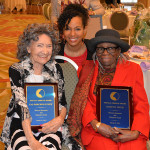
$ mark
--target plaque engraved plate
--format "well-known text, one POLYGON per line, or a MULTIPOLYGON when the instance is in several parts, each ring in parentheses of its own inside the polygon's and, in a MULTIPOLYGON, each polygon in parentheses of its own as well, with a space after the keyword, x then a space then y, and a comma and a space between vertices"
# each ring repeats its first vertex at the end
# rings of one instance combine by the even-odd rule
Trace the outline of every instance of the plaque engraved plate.
POLYGON ((25 83, 25 93, 27 105, 29 109, 31 117, 32 117, 31 128, 33 129, 37 129, 41 128, 40 125, 46 123, 51 120, 57 116, 58 116, 58 88, 57 83, 25 83))
POLYGON ((132 121, 133 120, 132 115, 133 115, 132 110, 132 89, 131 87, 119 86, 111 86, 99 85, 97 88, 97 100, 96 109, 98 120, 101 122, 111 126, 112 127, 117 127, 123 129, 131 129, 132 121))

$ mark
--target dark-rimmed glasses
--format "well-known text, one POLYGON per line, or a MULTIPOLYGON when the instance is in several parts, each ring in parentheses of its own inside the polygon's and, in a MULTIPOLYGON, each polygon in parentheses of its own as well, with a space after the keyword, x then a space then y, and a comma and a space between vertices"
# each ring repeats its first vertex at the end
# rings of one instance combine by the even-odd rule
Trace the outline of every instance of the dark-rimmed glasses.
POLYGON ((99 55, 100 54, 104 53, 105 49, 108 53, 112 53, 111 54, 116 52, 116 49, 120 48, 118 47, 106 47, 108 48, 100 47, 96 47, 96 51, 99 55))

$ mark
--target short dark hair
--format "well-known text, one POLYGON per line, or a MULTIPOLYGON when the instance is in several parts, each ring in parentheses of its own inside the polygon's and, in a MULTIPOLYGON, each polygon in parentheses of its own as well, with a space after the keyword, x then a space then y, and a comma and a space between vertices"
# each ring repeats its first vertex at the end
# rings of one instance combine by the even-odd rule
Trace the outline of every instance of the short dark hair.
POLYGON ((26 58, 24 57, 29 57, 30 55, 27 50, 27 49, 30 45, 32 40, 34 41, 38 41, 39 40, 39 36, 43 34, 45 34, 51 38, 52 42, 53 49, 52 52, 51 60, 52 60, 55 54, 59 51, 59 47, 58 38, 55 34, 50 25, 51 24, 40 23, 42 24, 38 23, 33 23, 35 24, 30 24, 25 28, 23 32, 20 36, 17 44, 17 57, 19 60, 23 60, 26 58))
POLYGON ((66 26, 67 25, 69 24, 72 18, 77 16, 80 17, 81 17, 84 29, 86 26, 87 26, 89 17, 88 12, 88 10, 81 5, 79 4, 70 4, 66 6, 66 7, 58 19, 58 27, 60 34, 63 34, 63 30, 66 26))

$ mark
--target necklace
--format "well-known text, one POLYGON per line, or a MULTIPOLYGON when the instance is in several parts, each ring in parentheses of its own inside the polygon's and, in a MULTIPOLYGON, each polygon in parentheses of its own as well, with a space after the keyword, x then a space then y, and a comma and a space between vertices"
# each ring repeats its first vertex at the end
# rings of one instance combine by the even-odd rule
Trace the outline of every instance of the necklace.
POLYGON ((86 47, 83 41, 80 47, 76 47, 76 48, 71 47, 71 49, 69 48, 68 43, 65 44, 64 51, 68 56, 75 57, 81 56, 86 50, 86 47))

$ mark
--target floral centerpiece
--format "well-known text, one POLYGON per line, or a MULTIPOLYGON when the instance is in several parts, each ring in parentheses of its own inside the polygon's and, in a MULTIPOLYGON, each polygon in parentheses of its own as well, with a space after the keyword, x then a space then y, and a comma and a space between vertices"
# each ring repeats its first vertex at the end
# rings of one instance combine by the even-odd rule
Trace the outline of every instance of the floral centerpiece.
POLYGON ((147 47, 149 46, 150 34, 150 9, 145 10, 145 8, 141 13, 136 16, 134 24, 133 42, 134 45, 138 45, 147 46, 147 47))

